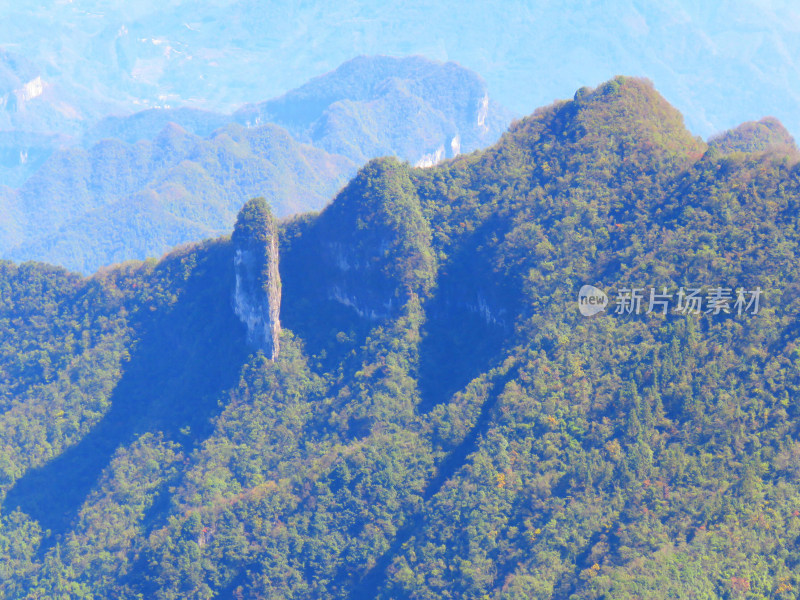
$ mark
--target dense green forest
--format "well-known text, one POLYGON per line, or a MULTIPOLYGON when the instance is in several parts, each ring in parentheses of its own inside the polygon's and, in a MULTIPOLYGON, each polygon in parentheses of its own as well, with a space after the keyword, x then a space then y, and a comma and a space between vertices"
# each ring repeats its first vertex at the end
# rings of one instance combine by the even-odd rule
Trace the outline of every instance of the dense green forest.
POLYGON ((247 203, 233 236, 178 248, 163 259, 120 264, 85 278, 38 263, 0 263, 0 404, 0 594, 3 598, 524 599, 724 598, 795 599, 800 591, 800 262, 800 168, 794 142, 773 119, 744 125, 707 143, 687 132, 681 116, 644 80, 620 77, 518 120, 494 147, 421 170, 391 158, 371 160, 323 211, 274 223, 263 200, 247 203), (267 289, 280 291, 280 350, 272 359, 252 343, 234 308, 236 251, 245 239, 272 240, 279 237, 280 282, 267 289), (592 318, 579 313, 578 290, 587 283, 605 290, 682 288, 763 290, 759 310, 618 311, 615 304, 592 318))

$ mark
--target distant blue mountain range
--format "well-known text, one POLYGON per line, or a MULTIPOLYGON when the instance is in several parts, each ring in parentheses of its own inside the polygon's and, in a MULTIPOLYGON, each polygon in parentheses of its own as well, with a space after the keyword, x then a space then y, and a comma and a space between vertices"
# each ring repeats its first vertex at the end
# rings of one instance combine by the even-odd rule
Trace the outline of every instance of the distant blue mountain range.
POLYGON ((420 58, 360 57, 275 100, 245 106, 232 115, 187 108, 147 110, 123 117, 106 117, 91 127, 72 145, 55 151, 18 188, 0 187, 0 257, 21 261, 37 259, 88 273, 110 263, 159 255, 175 245, 219 235, 230 229, 241 206, 251 197, 264 196, 279 217, 322 208, 365 161, 378 156, 394 156, 424 167, 492 144, 508 126, 512 115, 489 99, 486 84, 474 73, 452 63, 442 63, 420 58))
POLYGON ((789 0, 699 2, 670 0, 655 3, 630 0, 580 0, 568 3, 514 0, 501 3, 410 0, 366 3, 344 0, 338 3, 255 1, 172 0, 49 2, 41 0, 0 8, 0 46, 16 56, 10 77, 0 65, 0 85, 15 89, 40 75, 48 110, 28 102, 25 113, 0 113, 0 130, 53 128, 64 134, 114 112, 123 113, 155 106, 188 106, 229 113, 245 103, 276 97, 358 55, 423 55, 433 59, 454 61, 482 75, 494 99, 522 116, 557 98, 567 98, 582 85, 595 85, 618 73, 649 77, 666 98, 684 114, 690 130, 703 137, 770 114, 780 119, 796 137, 800 132, 800 63, 800 12, 789 0))

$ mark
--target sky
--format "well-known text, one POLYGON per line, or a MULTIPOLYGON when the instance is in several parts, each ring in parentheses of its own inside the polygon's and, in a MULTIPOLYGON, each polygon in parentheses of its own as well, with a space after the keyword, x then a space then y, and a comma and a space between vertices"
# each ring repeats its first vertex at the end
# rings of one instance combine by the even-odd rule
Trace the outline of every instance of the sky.
POLYGON ((141 0, 133 3, 110 0, 63 0, 51 2, 0 3, 0 47, 31 59, 61 92, 65 101, 88 119, 104 111, 121 112, 139 107, 189 105, 227 112, 244 103, 265 100, 285 92, 357 55, 382 54, 397 56, 417 54, 441 61, 452 60, 479 73, 487 82, 493 98, 520 115, 620 74, 647 77, 685 116, 689 129, 704 138, 743 122, 770 115, 779 118, 796 137, 800 134, 800 11, 791 2, 667 0, 657 2, 594 0, 570 2, 532 1, 475 2, 459 1, 318 2, 141 0))

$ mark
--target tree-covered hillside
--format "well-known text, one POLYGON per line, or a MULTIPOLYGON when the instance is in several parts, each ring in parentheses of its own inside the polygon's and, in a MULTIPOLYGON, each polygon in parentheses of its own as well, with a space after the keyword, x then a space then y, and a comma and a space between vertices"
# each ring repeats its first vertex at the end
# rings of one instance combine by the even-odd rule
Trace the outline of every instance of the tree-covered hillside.
POLYGON ((800 169, 793 143, 765 144, 763 126, 742 127, 721 149, 689 135, 680 116, 646 81, 620 77, 518 120, 494 147, 421 170, 391 158, 369 162, 324 211, 284 220, 277 229, 280 278, 259 278, 261 288, 280 297, 280 346, 273 360, 258 349, 236 309, 238 250, 265 247, 262 276, 275 256, 273 221, 263 200, 248 202, 233 237, 180 248, 160 261, 126 263, 84 278, 41 264, 3 265, 0 280, 0 487, 3 493, 0 536, 0 594, 6 598, 401 598, 430 599, 795 598, 800 588, 800 352, 798 348, 800 169), (588 318, 579 311, 578 292, 587 283, 606 291, 611 301, 604 311, 588 318))
POLYGON ((283 128, 271 124, 250 128, 231 123, 203 139, 170 122, 154 140, 130 144, 109 138, 86 150, 74 148, 57 153, 18 190, 8 193, 6 202, 14 209, 5 215, 9 234, 0 238, 0 254, 18 261, 35 259, 58 264, 86 273, 110 263, 162 254, 176 245, 221 234, 231 226, 245 199, 259 194, 267 198, 278 214, 285 215, 322 207, 346 181, 356 164, 346 158, 296 142, 283 128))

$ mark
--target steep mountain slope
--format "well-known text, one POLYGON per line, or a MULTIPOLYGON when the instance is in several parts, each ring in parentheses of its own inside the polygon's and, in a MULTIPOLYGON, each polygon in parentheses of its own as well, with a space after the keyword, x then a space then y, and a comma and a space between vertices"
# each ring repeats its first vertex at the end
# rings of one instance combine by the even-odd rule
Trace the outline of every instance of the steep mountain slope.
POLYGON ((6 597, 297 598, 793 598, 798 588, 800 523, 798 314, 800 171, 794 151, 720 152, 688 134, 679 115, 644 80, 618 78, 518 121, 495 147, 424 170, 387 158, 369 162, 321 214, 298 216, 279 225, 281 347, 273 361, 254 348, 235 306, 236 252, 254 239, 271 248, 272 220, 263 201, 250 201, 232 237, 183 248, 157 262, 129 263, 84 279, 43 265, 4 265, 0 285, 0 393, 8 408, 0 415, 1 591, 6 597), (607 291, 612 303, 592 318, 579 312, 578 292, 587 283, 607 291), (692 294, 702 300, 699 312, 683 309, 692 294))

